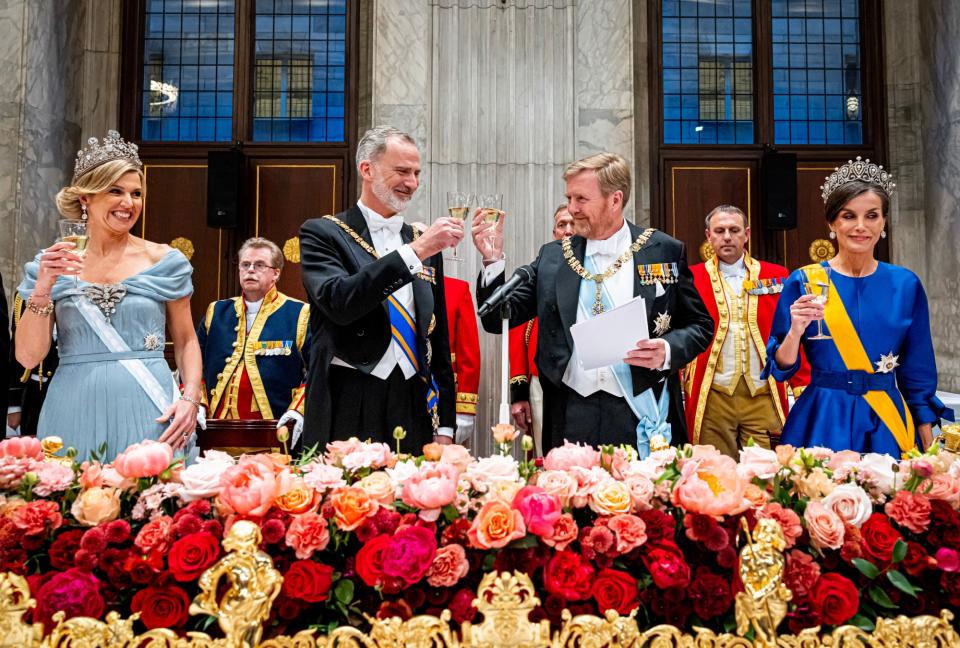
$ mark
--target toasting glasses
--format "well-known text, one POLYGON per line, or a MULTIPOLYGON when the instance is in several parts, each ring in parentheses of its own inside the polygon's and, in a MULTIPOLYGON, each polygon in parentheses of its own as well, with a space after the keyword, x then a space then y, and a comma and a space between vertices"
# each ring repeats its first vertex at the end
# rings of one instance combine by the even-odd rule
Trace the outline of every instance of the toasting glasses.
MULTIPOLYGON (((821 266, 821 269, 824 274, 822 278, 813 279, 810 272, 805 272, 805 276, 806 280, 803 284, 804 293, 816 296, 814 302, 822 305, 826 305, 829 295, 831 268, 828 266, 821 266)), ((807 338, 811 340, 825 340, 832 339, 832 336, 823 333, 822 326, 822 318, 817 320, 817 335, 807 338)))
MULTIPOLYGON (((448 212, 450 217, 464 222, 468 217, 471 206, 475 203, 475 196, 470 193, 459 191, 448 191, 447 196, 448 212)), ((458 247, 454 247, 451 259, 457 261, 462 261, 462 257, 458 255, 458 247)))

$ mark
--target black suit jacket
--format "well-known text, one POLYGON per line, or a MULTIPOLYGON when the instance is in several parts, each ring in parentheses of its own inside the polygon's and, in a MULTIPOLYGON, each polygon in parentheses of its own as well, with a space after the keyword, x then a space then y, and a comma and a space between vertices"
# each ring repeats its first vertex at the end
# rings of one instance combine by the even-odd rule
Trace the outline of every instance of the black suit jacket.
MULTIPOLYGON (((665 385, 670 395, 670 413, 668 419, 672 428, 672 443, 686 443, 686 431, 678 371, 707 348, 712 336, 713 322, 694 286, 683 243, 657 230, 633 257, 634 295, 644 297, 651 336, 656 315, 666 312, 671 316, 670 330, 661 336, 671 347, 670 371, 658 371, 631 366, 633 386, 636 395, 652 387, 658 397, 665 385), (677 263, 679 274, 677 283, 663 284, 664 294, 656 297, 656 285, 642 285, 636 266, 650 263, 677 263)), ((535 359, 544 388, 545 412, 551 410, 550 398, 562 393, 562 379, 572 354, 573 344, 570 328, 576 321, 581 278, 568 265, 562 254, 561 241, 553 241, 542 247, 536 260, 531 264, 535 279, 511 292, 511 328, 535 316, 539 318, 538 346, 535 359)), ((503 275, 484 288, 480 279, 477 283, 477 303, 482 303, 505 280, 503 275)), ((482 319, 483 328, 492 334, 501 332, 500 313, 496 310, 482 319)), ((587 239, 573 235, 571 246, 576 258, 583 262, 587 239)), ((551 442, 554 446, 563 443, 563 430, 553 429, 551 442)), ((642 233, 641 229, 628 222, 632 241, 642 233)))
MULTIPOLYGON (((444 297, 442 257, 438 254, 422 262, 425 268, 434 268, 434 282, 413 276, 397 250, 378 259, 374 258, 337 224, 327 219, 317 218, 305 222, 300 231, 302 277, 310 305, 310 328, 313 340, 307 382, 305 405, 304 445, 325 444, 331 439, 331 422, 332 410, 327 378, 331 361, 336 356, 367 374, 374 369, 392 341, 386 297, 409 282, 413 284, 417 333, 417 353, 422 373, 429 366, 439 390, 438 414, 440 427, 455 428, 455 390, 450 358, 448 330, 444 297), (432 348, 431 361, 427 363, 428 340, 432 348), (435 326, 428 336, 431 318, 435 318, 435 326)), ((373 247, 367 224, 358 206, 336 215, 373 247)), ((400 236, 407 243, 413 240, 413 229, 405 223, 400 236)))

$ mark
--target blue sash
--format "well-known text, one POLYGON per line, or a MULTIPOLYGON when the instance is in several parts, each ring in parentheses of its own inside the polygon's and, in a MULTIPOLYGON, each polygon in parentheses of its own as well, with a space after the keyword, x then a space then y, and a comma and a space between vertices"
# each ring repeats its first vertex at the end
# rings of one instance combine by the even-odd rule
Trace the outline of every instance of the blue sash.
MULTIPOLYGON (((625 399, 639 422, 636 429, 638 454, 641 459, 649 456, 649 442, 654 435, 662 435, 669 444, 672 436, 671 426, 667 421, 669 406, 669 391, 665 386, 658 401, 654 395, 653 389, 648 389, 637 395, 634 394, 630 366, 622 361, 610 366, 625 399)), ((589 280, 581 280, 578 307, 586 319, 592 317, 592 311, 595 295, 595 288, 591 287, 589 280)), ((614 307, 605 285, 602 285, 602 302, 604 311, 610 310, 614 307)), ((584 265, 591 274, 600 274, 592 258, 588 257, 584 265)))
POLYGON ((421 372, 417 355, 414 350, 416 346, 416 335, 414 321, 411 315, 394 296, 390 295, 387 299, 388 311, 391 324, 392 339, 397 343, 407 359, 426 384, 427 388, 426 402, 427 410, 435 424, 434 428, 436 429, 438 398, 438 389, 434 379, 428 367, 424 372, 421 372))

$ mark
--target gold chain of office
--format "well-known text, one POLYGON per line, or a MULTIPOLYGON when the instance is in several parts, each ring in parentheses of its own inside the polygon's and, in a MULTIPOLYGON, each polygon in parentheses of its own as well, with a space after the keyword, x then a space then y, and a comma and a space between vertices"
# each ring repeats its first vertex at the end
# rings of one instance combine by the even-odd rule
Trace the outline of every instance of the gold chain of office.
MULTIPOLYGON (((379 255, 373 247, 354 230, 344 222, 335 216, 330 215, 326 215, 322 217, 333 222, 352 238, 359 246, 376 259, 380 259, 379 255)), ((418 240, 420 233, 416 227, 412 227, 413 233, 413 240, 418 240)))
POLYGON ((655 228, 649 228, 641 233, 628 249, 616 259, 614 263, 601 273, 593 274, 587 271, 574 254, 570 242, 570 238, 564 238, 561 243, 564 257, 568 265, 577 275, 586 280, 595 282, 596 286, 595 300, 592 311, 595 316, 603 312, 602 293, 602 282, 614 276, 620 269, 624 263, 643 247, 656 230, 655 228))

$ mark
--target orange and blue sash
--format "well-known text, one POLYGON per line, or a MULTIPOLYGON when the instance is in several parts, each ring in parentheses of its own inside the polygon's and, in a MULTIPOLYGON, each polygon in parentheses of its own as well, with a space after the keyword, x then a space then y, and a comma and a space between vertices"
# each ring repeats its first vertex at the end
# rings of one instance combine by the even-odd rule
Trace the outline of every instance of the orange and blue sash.
POLYGON ((436 418, 438 403, 438 387, 428 367, 425 372, 421 372, 418 358, 416 352, 416 335, 414 321, 411 315, 394 296, 390 295, 387 299, 388 310, 391 326, 392 339, 396 342, 406 358, 427 385, 426 403, 428 412, 432 418, 436 418))

